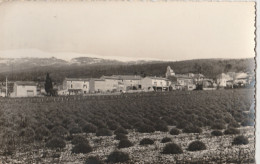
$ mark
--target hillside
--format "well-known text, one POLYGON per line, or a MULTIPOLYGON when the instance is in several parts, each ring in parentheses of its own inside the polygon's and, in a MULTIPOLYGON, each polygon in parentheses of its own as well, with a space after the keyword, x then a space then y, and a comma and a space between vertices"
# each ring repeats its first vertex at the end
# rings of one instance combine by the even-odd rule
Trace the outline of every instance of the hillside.
POLYGON ((49 72, 53 80, 57 82, 61 82, 65 77, 90 77, 97 78, 103 75, 124 74, 133 74, 145 76, 164 76, 166 69, 168 65, 177 73, 189 73, 187 72, 196 73, 201 73, 210 78, 215 78, 219 74, 223 72, 233 71, 236 72, 253 72, 255 67, 255 63, 254 59, 201 59, 181 61, 172 62, 152 61, 123 62, 115 60, 111 60, 95 58, 77 58, 73 59, 69 62, 64 60, 53 58, 48 58, 43 60, 37 59, 39 60, 33 59, 33 61, 28 61, 29 59, 23 64, 20 62, 13 64, 13 70, 12 66, 2 62, 0 65, 0 80, 3 81, 7 75, 10 80, 29 80, 40 81, 44 80, 47 72, 49 72))

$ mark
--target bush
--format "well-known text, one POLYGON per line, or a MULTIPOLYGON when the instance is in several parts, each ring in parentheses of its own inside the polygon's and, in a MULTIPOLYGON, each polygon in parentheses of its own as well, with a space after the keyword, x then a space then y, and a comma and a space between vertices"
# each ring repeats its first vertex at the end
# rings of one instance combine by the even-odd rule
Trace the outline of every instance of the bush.
POLYGON ((30 143, 34 141, 35 132, 34 131, 32 128, 26 128, 22 130, 19 135, 22 139, 22 141, 26 143, 30 143))
POLYGON ((112 152, 109 156, 108 155, 107 162, 116 163, 120 162, 123 163, 129 160, 129 155, 123 152, 117 151, 112 152))
POLYGON ((112 136, 112 133, 109 129, 105 128, 100 128, 102 129, 98 129, 96 132, 96 136, 112 136))
POLYGON ((235 121, 231 122, 230 122, 228 126, 230 128, 237 128, 241 126, 235 121))
POLYGON ((128 134, 127 130, 121 127, 117 128, 114 132, 114 134, 120 134, 118 133, 124 134, 128 134))
POLYGON ((74 145, 80 144, 83 143, 88 143, 87 139, 86 139, 82 136, 73 136, 71 143, 74 145))
POLYGON ((188 147, 188 150, 191 151, 196 151, 205 150, 206 148, 206 146, 203 142, 199 141, 194 141, 190 143, 188 147))
POLYGON ((225 129, 225 124, 221 123, 216 123, 212 125, 211 128, 214 129, 220 130, 225 129))
POLYGON ((103 164, 102 160, 101 160, 97 157, 91 156, 87 158, 85 162, 85 164, 103 164))
POLYGON ((242 135, 240 136, 238 136, 233 139, 232 145, 245 145, 249 143, 248 139, 244 136, 242 135))
POLYGON ((81 128, 77 126, 72 126, 74 127, 70 127, 69 130, 70 134, 74 134, 81 133, 82 132, 81 128))
POLYGON ((168 127, 166 123, 162 122, 159 123, 158 122, 155 126, 155 130, 157 131, 166 132, 168 131, 168 127))
POLYGON ((216 131, 212 131, 211 134, 213 136, 222 136, 223 135, 222 131, 214 130, 216 131))
POLYGON ((118 133, 117 135, 116 133, 115 139, 118 140, 127 139, 127 136, 124 134, 118 133))
POLYGON ((173 141, 170 139, 172 138, 165 137, 161 140, 161 143, 165 143, 173 141))
POLYGON ((56 126, 52 128, 51 131, 52 134, 58 137, 63 137, 67 135, 68 135, 68 131, 62 126, 56 126))
POLYGON ((151 133, 155 132, 155 130, 152 126, 143 124, 141 125, 139 126, 141 127, 138 127, 137 131, 141 133, 151 133))
POLYGON ((80 143, 76 145, 72 148, 72 153, 76 153, 77 154, 81 153, 85 154, 91 152, 92 150, 91 146, 87 143, 80 143))
POLYGON ((182 151, 181 147, 174 143, 170 143, 164 146, 166 147, 163 148, 163 152, 161 153, 166 154, 180 154, 184 152, 182 151))
POLYGON ((45 138, 49 137, 51 133, 49 130, 49 128, 48 130, 45 126, 42 126, 38 127, 35 131, 35 139, 38 140, 43 140, 45 138))
POLYGON ((88 123, 84 125, 82 130, 86 133, 96 133, 97 127, 95 125, 88 123))
POLYGON ((154 143, 154 141, 152 139, 148 138, 144 138, 140 141, 140 145, 150 145, 154 143))
POLYGON ((241 123, 242 126, 254 126, 255 123, 253 119, 247 118, 248 119, 244 119, 241 123))
POLYGON ((118 147, 119 148, 125 148, 133 146, 133 144, 127 139, 124 139, 120 140, 118 147))
POLYGON ((116 130, 118 128, 118 124, 114 121, 109 121, 108 120, 107 125, 110 130, 116 130))
POLYGON ((233 128, 229 128, 223 132, 225 133, 223 134, 229 135, 238 134, 241 132, 237 129, 233 128))
POLYGON ((182 131, 185 133, 202 133, 202 129, 198 127, 194 126, 186 126, 182 131))
POLYGON ((170 130, 170 134, 173 135, 179 135, 180 134, 180 130, 177 129, 177 128, 173 128, 170 130))
POLYGON ((60 149, 65 147, 66 145, 65 141, 63 139, 55 137, 55 138, 50 139, 46 144, 46 147, 53 149, 55 149, 60 148, 60 149))
POLYGON ((185 127, 191 125, 186 121, 180 121, 182 122, 178 122, 176 128, 180 129, 184 129, 185 127))

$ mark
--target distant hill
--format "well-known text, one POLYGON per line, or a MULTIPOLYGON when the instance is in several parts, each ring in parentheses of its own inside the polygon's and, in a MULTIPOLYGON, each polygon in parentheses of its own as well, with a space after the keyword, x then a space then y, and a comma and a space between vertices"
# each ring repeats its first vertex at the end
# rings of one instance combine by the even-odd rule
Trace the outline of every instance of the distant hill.
POLYGON ((7 74, 9 80, 24 80, 43 81, 47 72, 49 72, 53 80, 57 82, 61 82, 66 77, 89 77, 98 78, 103 75, 124 74, 133 74, 145 76, 165 76, 166 67, 169 65, 177 73, 201 73, 210 78, 215 78, 219 74, 223 72, 233 71, 236 72, 253 72, 255 67, 255 62, 253 58, 247 59, 201 59, 181 61, 172 62, 158 61, 144 61, 146 60, 138 61, 125 62, 114 60, 97 58, 83 57, 78 57, 80 58, 75 58, 70 61, 67 61, 55 58, 28 58, 10 59, 0 58, 0 79, 2 82, 7 74))

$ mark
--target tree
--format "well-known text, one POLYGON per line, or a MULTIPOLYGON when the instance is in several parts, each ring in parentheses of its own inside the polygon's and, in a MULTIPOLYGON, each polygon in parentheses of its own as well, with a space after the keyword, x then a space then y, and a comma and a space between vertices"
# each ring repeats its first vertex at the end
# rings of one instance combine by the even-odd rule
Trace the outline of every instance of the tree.
POLYGON ((52 81, 49 75, 49 73, 47 73, 45 83, 45 90, 47 94, 48 95, 52 95, 53 88, 52 81))

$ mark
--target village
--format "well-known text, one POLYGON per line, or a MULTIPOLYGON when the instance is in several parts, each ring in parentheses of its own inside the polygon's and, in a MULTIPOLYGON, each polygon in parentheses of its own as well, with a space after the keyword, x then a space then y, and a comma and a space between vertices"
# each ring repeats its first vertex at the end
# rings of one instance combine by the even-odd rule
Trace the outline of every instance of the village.
MULTIPOLYGON (((79 95, 102 94, 124 93, 145 92, 157 92, 170 91, 181 90, 179 91, 188 90, 206 90, 229 89, 250 87, 254 87, 254 75, 249 73, 241 72, 238 73, 234 72, 220 73, 215 79, 211 79, 206 77, 202 74, 198 73, 198 74, 191 73, 181 74, 176 74, 172 68, 169 65, 166 70, 165 77, 147 76, 143 77, 139 75, 122 75, 102 76, 99 78, 65 78, 62 84, 53 83, 54 96, 79 95)), ((7 81, 0 83, 0 97, 35 97, 46 96, 45 85, 44 87, 45 82, 21 81, 7 81)))

